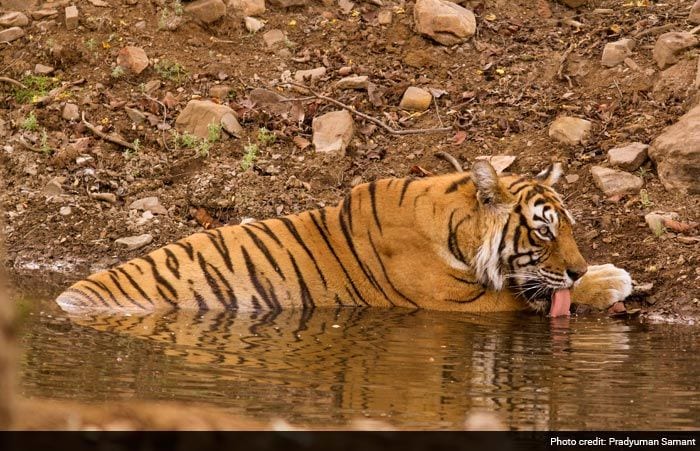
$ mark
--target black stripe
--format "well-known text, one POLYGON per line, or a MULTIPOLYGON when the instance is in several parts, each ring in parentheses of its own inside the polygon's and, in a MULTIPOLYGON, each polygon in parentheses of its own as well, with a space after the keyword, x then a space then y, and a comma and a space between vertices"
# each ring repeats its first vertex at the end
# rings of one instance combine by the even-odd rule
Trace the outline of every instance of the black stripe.
POLYGON ((126 299, 130 302, 142 309, 144 309, 144 307, 136 301, 129 296, 123 288, 118 278, 114 273, 114 270, 110 270, 109 275, 113 283, 121 292, 126 299))
POLYGON ((402 205, 406 192, 411 183, 415 182, 417 180, 413 178, 406 178, 405 180, 404 178, 404 183, 402 188, 399 200, 399 207, 402 205))
POLYGON ((261 240, 250 230, 243 225, 243 230, 247 233, 256 246, 263 254, 269 263, 278 275, 284 280, 286 279, 278 264, 271 254, 269 250, 262 240, 261 240))
POLYGON ((171 272, 179 281, 180 278, 179 265, 179 260, 175 254, 169 249, 167 247, 163 248, 166 255, 166 266, 171 272))
MULTIPOLYGON (((369 305, 364 298, 355 285, 347 270, 342 263, 330 242, 329 238, 324 231, 322 226, 323 225, 327 231, 327 227, 325 219, 325 209, 318 210, 322 225, 319 223, 318 223, 312 212, 309 213, 313 223, 330 251, 341 268, 347 280, 350 284, 357 298, 365 305, 369 305)), ((351 295, 351 298, 354 302, 355 296, 351 295)))
MULTIPOLYGON (((222 292, 219 284, 212 274, 209 270, 210 267, 215 270, 217 269, 205 260, 203 256, 200 252, 197 252, 197 261, 208 285, 219 303, 226 307, 230 306, 226 302, 225 298, 222 292)), ((223 279, 218 272, 220 280, 224 280, 223 279)))
POLYGON ((218 229, 211 231, 205 232, 205 234, 209 239, 212 243, 222 258, 228 270, 232 273, 234 273, 233 266, 229 250, 224 241, 223 237, 221 233, 218 229), (211 234, 216 234, 216 237, 215 237, 211 234))
POLYGON ((112 300, 117 306, 122 307, 122 304, 120 303, 119 302, 111 291, 104 283, 97 281, 96 281, 89 278, 84 281, 89 282, 94 284, 99 288, 109 295, 109 296, 112 300))
MULTIPOLYGON (((285 217, 276 218, 281 221, 292 235, 300 246, 303 248, 307 255, 312 261, 317 272, 318 273, 324 287, 327 288, 327 284, 326 279, 321 270, 315 257, 308 247, 291 220, 285 217)), ((313 217, 310 212, 308 212, 309 216, 313 217)))
POLYGON ((193 246, 190 242, 183 240, 173 243, 175 245, 180 247, 185 250, 190 260, 194 261, 194 251, 193 246))
POLYGON ((246 225, 257 228, 258 229, 264 232, 270 236, 277 244, 277 245, 282 246, 282 244, 278 237, 275 234, 266 223, 267 222, 255 222, 253 223, 246 224, 246 225))
POLYGON ((414 307, 418 308, 418 305, 413 301, 396 288, 396 287, 391 280, 387 272, 384 264, 379 253, 376 248, 371 236, 371 234, 368 230, 368 238, 372 249, 379 263, 384 277, 387 282, 392 289, 407 302, 414 306, 414 307))
POLYGON ((470 175, 466 175, 451 183, 448 187, 445 192, 445 194, 449 194, 454 192, 458 190, 460 186, 465 184, 469 182, 471 180, 471 176, 470 175))
MULTIPOLYGON (((151 266, 153 276, 159 286, 157 286, 159 293, 163 294, 160 290, 160 285, 164 286, 172 295, 174 299, 178 298, 177 292, 174 288, 161 274, 155 262, 151 256, 147 255, 141 259, 145 261, 151 266)), ((174 307, 177 307, 177 303, 166 296, 163 296, 164 300, 170 304, 174 307)))
POLYGON ((84 289, 90 292, 95 295, 100 302, 101 303, 105 306, 108 307, 112 307, 106 301, 103 297, 102 295, 92 288, 88 286, 84 286, 84 289))
POLYGON ((486 290, 480 290, 475 296, 469 299, 464 300, 454 299, 445 299, 445 301, 462 304, 474 302, 486 294, 486 290))
POLYGON ((251 282, 256 291, 268 307, 269 309, 274 310, 278 310, 282 307, 273 303, 268 294, 258 279, 257 270, 247 250, 244 246, 241 246, 241 251, 246 267, 251 282))
MULTIPOLYGON (((351 193, 345 197, 342 203, 341 210, 341 214, 345 216, 350 226, 351 233, 353 232, 352 209, 352 199, 353 197, 351 193)), ((357 199, 360 200, 362 199, 357 199)))
POLYGON ((523 177, 521 177, 519 178, 513 182, 508 186, 508 190, 509 190, 514 186, 527 180, 527 178, 523 177))
POLYGON ((377 208, 376 203, 376 189, 377 185, 376 181, 372 181, 369 185, 370 198, 371 202, 371 207, 375 222, 379 230, 380 234, 382 234, 382 228, 378 216, 377 208))
POLYGON ((452 274, 448 274, 449 276, 455 280, 459 281, 459 282, 471 285, 480 285, 480 282, 479 282, 475 280, 474 281, 466 279, 456 276, 452 274))
POLYGON ((314 302, 307 285, 299 268, 293 256, 289 250, 287 252, 292 264, 296 274, 298 283, 300 288, 301 297, 303 306, 306 309, 312 309, 316 306, 314 302))
POLYGON ((461 224, 468 219, 468 215, 458 222, 456 226, 452 227, 453 220, 456 210, 453 210, 450 216, 448 224, 448 248, 453 256, 459 261, 467 265, 466 259, 461 250, 459 244, 457 234, 457 230, 461 224))
MULTIPOLYGON (((132 276, 125 271, 126 270, 121 267, 117 267, 115 271, 118 271, 126 277, 129 282, 142 296, 147 302, 154 306, 155 306, 154 302, 152 301, 135 281, 132 276)), ((135 266, 139 267, 138 266, 134 264, 134 266, 135 266)))
POLYGON ((344 305, 340 299, 337 293, 336 293, 334 297, 335 302, 339 307, 343 307, 344 305))

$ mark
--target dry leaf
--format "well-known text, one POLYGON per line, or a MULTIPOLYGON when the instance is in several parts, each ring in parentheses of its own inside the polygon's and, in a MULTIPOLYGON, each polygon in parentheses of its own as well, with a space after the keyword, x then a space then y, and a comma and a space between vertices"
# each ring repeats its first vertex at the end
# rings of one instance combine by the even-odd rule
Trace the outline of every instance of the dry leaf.
POLYGON ((461 130, 456 132, 456 133, 452 138, 452 140, 455 145, 459 145, 463 143, 467 137, 467 135, 466 131, 461 130))
POLYGON ((194 218, 203 228, 207 229, 214 228, 222 226, 222 224, 210 215, 205 209, 200 207, 195 210, 192 214, 194 218))
POLYGON ((675 232, 680 233, 686 233, 695 229, 698 225, 698 223, 686 223, 678 221, 668 218, 664 218, 663 221, 665 227, 675 232))
POLYGON ((306 149, 311 144, 310 141, 300 136, 295 136, 292 140, 297 147, 302 150, 306 149))
POLYGON ((409 173, 411 175, 417 176, 420 177, 427 177, 432 176, 435 174, 417 165, 415 165, 410 168, 409 173))

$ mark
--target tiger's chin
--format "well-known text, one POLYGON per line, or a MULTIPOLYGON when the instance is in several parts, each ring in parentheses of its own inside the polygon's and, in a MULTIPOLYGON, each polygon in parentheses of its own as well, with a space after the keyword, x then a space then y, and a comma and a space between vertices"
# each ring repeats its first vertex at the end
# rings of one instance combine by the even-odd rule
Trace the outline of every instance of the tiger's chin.
POLYGON ((524 287, 517 285, 511 287, 514 292, 523 299, 531 310, 539 314, 546 314, 551 311, 553 297, 554 298, 555 291, 564 289, 564 287, 552 287, 544 283, 539 285, 524 287))

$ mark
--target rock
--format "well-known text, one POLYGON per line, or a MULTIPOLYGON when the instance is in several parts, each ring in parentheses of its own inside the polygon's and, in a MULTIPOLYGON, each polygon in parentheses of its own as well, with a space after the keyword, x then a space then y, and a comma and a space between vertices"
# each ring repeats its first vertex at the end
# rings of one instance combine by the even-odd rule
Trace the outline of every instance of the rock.
POLYGON ((572 184, 577 182, 580 178, 580 176, 576 174, 567 174, 565 177, 565 179, 568 184, 572 184))
POLYGON ((227 106, 218 104, 210 101, 192 100, 191 99, 176 119, 176 127, 178 131, 191 133, 203 139, 207 138, 209 134, 208 128, 210 124, 224 125, 222 120, 225 116, 230 115, 224 120, 228 123, 227 127, 232 130, 237 129, 239 134, 242 129, 236 120, 234 111, 227 106), (235 121, 237 126, 230 124, 235 121))
POLYGON ((416 30, 443 45, 454 45, 464 42, 476 33, 476 22, 474 14, 469 10, 449 1, 443 0, 417 0, 414 9, 414 19, 416 30))
POLYGON ((302 83, 310 81, 312 82, 317 80, 325 75, 327 71, 325 67, 319 67, 314 69, 304 70, 300 70, 296 72, 294 76, 294 80, 299 83, 302 83))
POLYGON ((147 120, 146 114, 136 109, 128 107, 123 107, 128 116, 131 121, 136 124, 144 124, 147 120))
POLYGON ((224 131, 233 136, 239 137, 243 131, 243 129, 237 120, 236 116, 232 113, 227 113, 222 116, 221 120, 221 124, 224 131))
POLYGON ((115 240, 115 243, 124 246, 129 250, 133 250, 138 249, 145 246, 149 244, 153 241, 153 236, 148 233, 142 235, 126 237, 115 240))
POLYGON ((303 6, 310 2, 308 0, 267 0, 273 6, 281 8, 287 8, 295 6, 303 6))
POLYGON ((391 10, 384 9, 386 10, 380 10, 377 15, 377 21, 379 25, 390 25, 392 22, 393 15, 391 10))
POLYGON ((700 194, 700 104, 682 116, 675 124, 668 127, 652 142, 648 151, 650 157, 655 163, 659 179, 667 190, 691 194, 700 194))
POLYGON ((561 3, 572 8, 577 8, 586 4, 588 0, 560 0, 561 3))
POLYGON ((35 20, 39 20, 44 19, 58 15, 58 10, 56 9, 46 8, 48 9, 35 10, 30 13, 31 17, 35 20))
POLYGON ((79 14, 78 10, 76 6, 71 5, 65 8, 65 24, 67 30, 72 30, 77 28, 79 24, 79 14))
POLYGON ((265 13, 266 9, 265 4, 265 0, 229 0, 227 6, 241 16, 259 16, 265 13))
POLYGON ((700 0, 696 0, 690 11, 690 13, 688 17, 688 21, 695 24, 700 24, 700 0))
POLYGON ((170 92, 168 90, 161 101, 169 108, 174 108, 179 102, 178 98, 170 92))
POLYGON ((136 200, 131 203, 128 208, 131 210, 149 211, 154 214, 165 215, 167 214, 167 210, 159 201, 158 197, 154 196, 150 196, 152 197, 147 197, 136 200))
POLYGON ((688 91, 694 88, 694 83, 696 75, 696 61, 684 58, 679 62, 660 72, 652 91, 654 99, 660 102, 664 102, 671 98, 684 99, 689 95, 688 91))
POLYGON ((62 119, 69 121, 77 121, 80 117, 79 110, 77 105, 73 103, 66 103, 62 111, 62 119))
POLYGON ((117 58, 117 64, 127 70, 128 70, 134 74, 139 74, 149 66, 149 60, 145 52, 142 48, 133 46, 126 46, 119 51, 117 58))
POLYGON ((592 166, 591 171, 595 185, 608 197, 617 196, 628 194, 636 194, 642 188, 643 184, 642 179, 626 172, 611 169, 598 166, 592 166))
POLYGON ((59 214, 63 216, 68 216, 72 214, 72 210, 70 206, 64 206, 59 209, 59 214))
POLYGON ((4 30, 0 31, 0 43, 5 43, 13 41, 22 37, 26 34, 23 29, 19 27, 12 27, 4 30))
POLYGON ((627 171, 633 171, 639 168, 643 164, 647 157, 647 150, 649 146, 642 143, 636 142, 625 146, 613 148, 608 151, 608 160, 611 165, 615 166, 627 171))
POLYGON ((653 57, 661 70, 677 61, 681 52, 698 44, 698 38, 689 32, 669 32, 663 34, 658 38, 652 51, 653 57))
POLYGON ((313 135, 312 140, 317 152, 338 152, 343 156, 349 144, 354 132, 354 124, 352 116, 347 110, 340 110, 327 113, 321 116, 314 118, 312 122, 313 135))
POLYGON ((487 160, 499 175, 506 169, 512 165, 516 158, 515 156, 505 155, 496 155, 492 156, 477 156, 474 160, 487 160))
POLYGON ((286 37, 283 31, 278 29, 273 29, 263 34, 263 39, 265 43, 268 48, 272 48, 283 45, 286 41, 286 37))
POLYGON ((399 108, 411 111, 424 111, 428 109, 432 101, 432 96, 430 92, 421 88, 411 86, 406 89, 400 103, 399 108))
POLYGON ((197 0, 185 6, 185 12, 202 22, 206 24, 215 22, 226 15, 226 4, 221 0, 197 0))
POLYGON ((117 202, 117 198, 115 194, 111 193, 105 193, 97 192, 99 193, 94 193, 90 194, 90 197, 96 200, 109 203, 114 204, 117 202))
POLYGON ((0 9, 3 9, 13 11, 26 11, 34 9, 37 7, 38 0, 0 0, 0 9))
POLYGON ((245 17, 244 21, 246 29, 249 33, 255 33, 262 29, 264 27, 264 23, 260 20, 253 17, 245 17))
POLYGON ((336 87, 339 89, 367 89, 369 81, 367 76, 348 76, 336 82, 336 87))
POLYGON ((267 112, 277 115, 282 115, 289 114, 292 106, 291 102, 284 102, 287 98, 275 92, 261 88, 256 88, 249 93, 248 98, 258 107, 267 112))
POLYGON ((632 39, 620 39, 620 40, 606 44, 603 51, 601 63, 604 66, 609 67, 613 67, 623 62, 624 60, 632 55, 632 51, 635 45, 635 41, 632 39))
POLYGON ((338 70, 338 75, 342 76, 346 76, 350 75, 353 71, 353 68, 350 66, 344 66, 339 69, 338 70))
POLYGON ((573 117, 561 116, 554 121, 550 126, 548 134, 551 137, 565 144, 574 145, 584 143, 590 133, 593 124, 587 120, 573 117))
POLYGON ((36 64, 34 69, 34 73, 40 75, 47 75, 51 74, 54 70, 54 68, 53 67, 44 65, 39 63, 40 64, 36 64))
POLYGON ((655 211, 645 215, 645 221, 656 237, 660 236, 664 234, 666 230, 665 224, 667 220, 674 221, 679 220, 679 215, 675 212, 669 212, 655 211))
POLYGON ((64 194, 64 190, 62 184, 66 181, 66 177, 54 177, 46 184, 41 193, 47 197, 59 196, 64 194))
POLYGON ((231 87, 226 85, 215 85, 210 87, 209 92, 210 97, 220 99, 224 99, 229 95, 231 91, 231 87))
POLYGON ((23 27, 29 25, 29 19, 24 13, 20 12, 9 12, 0 16, 0 26, 5 27, 23 27))

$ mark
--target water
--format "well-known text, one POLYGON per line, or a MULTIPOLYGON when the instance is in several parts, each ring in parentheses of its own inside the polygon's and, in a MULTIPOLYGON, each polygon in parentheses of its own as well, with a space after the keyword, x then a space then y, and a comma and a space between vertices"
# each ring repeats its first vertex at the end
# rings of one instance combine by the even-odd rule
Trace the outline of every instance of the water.
POLYGON ((509 430, 562 429, 700 429, 700 340, 698 327, 643 324, 637 321, 589 317, 554 320, 528 314, 476 316, 452 313, 374 309, 317 310, 312 313, 288 310, 279 314, 223 313, 177 313, 151 316, 69 317, 46 300, 25 299, 21 325, 21 393, 27 397, 97 401, 133 399, 196 402, 220 407, 228 413, 266 421, 274 417, 302 426, 338 426, 364 417, 411 429, 461 429, 467 416, 478 411, 492 412, 509 430))

